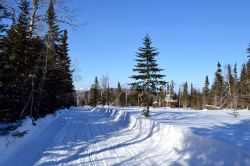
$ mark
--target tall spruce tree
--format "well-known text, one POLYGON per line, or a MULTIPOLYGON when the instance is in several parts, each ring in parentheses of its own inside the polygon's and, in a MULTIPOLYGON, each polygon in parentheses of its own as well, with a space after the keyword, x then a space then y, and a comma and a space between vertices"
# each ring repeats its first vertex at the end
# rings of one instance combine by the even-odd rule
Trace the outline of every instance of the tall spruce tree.
POLYGON ((136 74, 131 76, 130 78, 134 79, 136 81, 130 84, 133 90, 137 91, 139 93, 143 93, 145 97, 146 109, 143 113, 147 118, 149 115, 150 98, 151 96, 156 94, 159 89, 160 85, 165 85, 167 83, 161 79, 163 79, 165 75, 159 73, 163 70, 159 68, 158 69, 158 64, 156 62, 156 57, 159 53, 156 48, 155 48, 151 46, 152 42, 149 36, 150 35, 146 35, 143 41, 144 46, 139 48, 139 52, 137 53, 135 61, 137 62, 134 69, 133 70, 136 74))
POLYGON ((68 47, 67 38, 68 40, 67 30, 64 30, 61 40, 60 51, 59 55, 60 55, 58 64, 60 72, 58 73, 60 74, 59 78, 60 84, 59 83, 60 89, 59 87, 60 91, 61 100, 63 107, 69 107, 76 104, 75 96, 75 92, 73 82, 72 76, 73 70, 70 69, 71 61, 68 54, 68 47))
POLYGON ((246 89, 244 90, 246 90, 245 99, 245 103, 246 103, 248 108, 250 108, 250 44, 247 49, 248 57, 247 55, 248 59, 246 66, 246 72, 247 78, 245 82, 246 89))
POLYGON ((94 85, 93 83, 90 90, 89 104, 91 104, 89 105, 96 107, 100 100, 100 91, 99 82, 97 77, 95 77, 94 85))
POLYGON ((210 77, 206 76, 204 85, 203 90, 203 108, 207 107, 205 106, 211 104, 210 102, 209 91, 210 91, 209 86, 209 78, 210 77))
POLYGON ((243 63, 240 75, 239 88, 239 104, 241 108, 245 108, 247 106, 246 101, 247 90, 246 89, 247 75, 247 71, 245 63, 244 65, 243 63))
POLYGON ((233 90, 234 82, 232 72, 231 66, 229 63, 227 66, 227 79, 226 83, 225 83, 228 88, 228 92, 226 92, 227 94, 226 93, 227 99, 227 104, 231 109, 233 106, 233 90))
POLYGON ((233 106, 234 108, 238 108, 238 104, 239 94, 238 96, 239 88, 238 76, 237 69, 237 64, 234 65, 233 74, 233 84, 232 91, 233 95, 232 93, 233 97, 233 106))
POLYGON ((50 113, 54 111, 59 108, 63 107, 61 100, 61 91, 60 87, 61 83, 60 64, 60 47, 59 47, 61 39, 60 36, 61 32, 56 22, 57 17, 56 16, 54 6, 54 0, 50 0, 49 9, 48 7, 47 13, 47 17, 48 31, 46 35, 47 54, 45 58, 44 71, 44 80, 41 85, 42 88, 40 89, 42 97, 41 98, 41 108, 45 107, 47 109, 43 109, 43 113, 45 114, 50 113))
POLYGON ((29 17, 29 3, 25 0, 21 0, 18 5, 19 9, 20 9, 20 13, 18 17, 17 24, 12 24, 10 29, 7 34, 6 38, 3 41, 3 46, 2 44, 4 54, 1 57, 1 75, 2 83, 1 81, 2 87, 2 100, 1 105, 2 109, 7 109, 11 113, 9 119, 18 119, 22 112, 22 109, 26 109, 28 107, 25 107, 28 99, 28 94, 30 87, 31 83, 30 72, 30 68, 32 65, 30 55, 30 41, 28 33, 29 17))
POLYGON ((217 71, 215 73, 215 77, 214 82, 212 86, 212 92, 214 99, 213 98, 214 106, 216 106, 220 107, 222 103, 221 98, 222 100, 223 95, 224 81, 222 74, 221 64, 218 61, 217 67, 217 71))
POLYGON ((183 85, 183 92, 181 96, 181 102, 184 108, 187 108, 189 104, 189 99, 188 88, 188 84, 186 81, 183 85))

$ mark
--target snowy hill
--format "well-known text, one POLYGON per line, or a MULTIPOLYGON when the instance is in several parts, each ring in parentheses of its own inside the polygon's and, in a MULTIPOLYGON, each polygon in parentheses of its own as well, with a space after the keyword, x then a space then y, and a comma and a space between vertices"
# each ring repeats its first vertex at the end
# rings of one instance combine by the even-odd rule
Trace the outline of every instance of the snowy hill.
MULTIPOLYGON (((82 108, 73 108, 60 114, 55 117, 47 117, 36 124, 28 134, 23 137, 15 139, 15 142, 11 142, 5 150, 1 149, 0 165, 105 165, 250 165, 250 150, 248 140, 250 139, 249 130, 250 113, 247 111, 240 111, 240 118, 233 118, 228 114, 229 110, 221 111, 194 111, 153 109, 151 113, 151 117, 146 119, 140 116, 140 108, 126 108, 123 110, 118 109, 96 108, 84 107, 82 108)), ((6 137, 0 137, 1 147, 6 141, 6 137)), ((29 125, 23 125, 22 130, 29 129, 29 125)))

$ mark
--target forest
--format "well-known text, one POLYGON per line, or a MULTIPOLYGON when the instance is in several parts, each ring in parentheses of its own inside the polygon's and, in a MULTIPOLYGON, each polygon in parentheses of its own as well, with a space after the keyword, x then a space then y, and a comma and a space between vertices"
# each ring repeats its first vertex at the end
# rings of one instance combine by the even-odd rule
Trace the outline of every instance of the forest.
POLYGON ((1 21, 0 56, 0 122, 10 122, 17 121, 28 115, 35 121, 39 117, 52 113, 56 110, 62 108, 66 108, 75 105, 75 93, 72 76, 73 71, 70 67, 71 61, 68 54, 68 47, 67 38, 68 40, 67 30, 60 28, 54 7, 55 5, 55 1, 51 0, 44 11, 45 12, 37 12, 42 7, 38 0, 34 0, 31 5, 28 0, 20 0, 17 5, 19 10, 12 10, 2 1, 0 1, 0 17, 1 21), (41 25, 44 25, 45 33, 39 29, 41 25))
MULTIPOLYGON (((151 37, 147 34, 143 40, 143 46, 138 48, 136 63, 133 69, 129 68, 126 70, 133 70, 135 74, 129 77, 135 81, 129 84, 130 88, 124 87, 118 82, 116 87, 109 87, 109 76, 103 76, 100 80, 96 77, 90 89, 84 92, 76 92, 73 82, 73 74, 74 70, 71 66, 71 60, 68 54, 68 36, 67 29, 63 29, 61 25, 66 20, 61 20, 57 15, 55 8, 57 1, 50 0, 48 4, 42 5, 39 0, 33 0, 31 4, 28 0, 21 0, 16 4, 18 9, 16 11, 1 0, 0 3, 0 97, 0 122, 10 122, 17 121, 26 116, 30 116, 34 121, 40 117, 54 112, 55 110, 72 106, 91 105, 91 106, 104 105, 110 105, 123 107, 128 106, 146 106, 149 112, 149 106, 160 107, 177 107, 197 109, 220 109, 224 108, 241 109, 245 109, 250 107, 250 57, 248 54, 249 60, 244 64, 240 64, 241 69, 239 72, 237 64, 233 66, 227 64, 223 73, 221 62, 218 62, 213 79, 204 75, 204 86, 201 88, 194 87, 192 83, 185 82, 177 88, 174 81, 164 80, 164 76, 159 73, 164 69, 159 69, 156 58, 160 52, 152 46, 151 37)), ((245 51, 250 55, 250 47, 245 51)))

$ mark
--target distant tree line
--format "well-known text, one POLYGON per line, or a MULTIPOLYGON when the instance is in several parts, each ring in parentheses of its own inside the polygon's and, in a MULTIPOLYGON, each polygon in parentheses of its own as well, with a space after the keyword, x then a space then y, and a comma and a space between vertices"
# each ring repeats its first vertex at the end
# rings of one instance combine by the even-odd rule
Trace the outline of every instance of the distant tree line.
MULTIPOLYGON (((192 82, 190 85, 190 90, 186 81, 183 85, 177 98, 180 100, 181 106, 185 107, 189 107, 197 109, 219 109, 226 108, 239 109, 243 109, 250 108, 250 56, 248 62, 242 65, 241 70, 238 75, 237 67, 236 63, 232 68, 230 64, 226 65, 226 71, 224 76, 222 73, 221 65, 218 61, 217 68, 215 73, 213 82, 211 84, 207 75, 205 78, 204 86, 202 90, 197 89, 193 87, 192 82)), ((250 53, 250 47, 246 50, 250 53)))
POLYGON ((83 94, 82 96, 78 98, 78 105, 89 105, 94 107, 98 105, 109 106, 109 105, 123 107, 128 106, 128 94, 129 90, 125 88, 122 88, 119 82, 118 81, 117 87, 113 88, 109 87, 108 78, 107 76, 103 76, 103 77, 101 80, 102 87, 99 82, 98 77, 95 77, 94 83, 91 86, 90 90, 88 91, 83 92, 83 94))
MULTIPOLYGON (((221 64, 218 62, 216 71, 212 83, 207 75, 205 78, 203 89, 195 88, 192 83, 185 82, 179 87, 178 92, 175 92, 175 86, 174 81, 166 82, 161 80, 164 75, 158 74, 162 69, 157 68, 156 60, 154 58, 158 53, 156 49, 151 46, 151 40, 148 35, 143 40, 144 47, 140 47, 138 52, 134 72, 136 73, 131 77, 136 81, 131 84, 131 89, 122 89, 119 82, 117 88, 110 88, 107 83, 107 79, 102 79, 102 86, 100 86, 97 77, 96 77, 94 82, 89 91, 85 91, 84 100, 80 103, 95 106, 99 104, 102 105, 129 106, 145 106, 149 111, 149 106, 162 107, 168 106, 169 107, 177 107, 197 109, 221 109, 225 108, 238 109, 243 109, 250 108, 250 55, 248 62, 242 65, 240 73, 238 73, 236 63, 233 67, 229 64, 225 66, 225 72, 222 72, 221 64)), ((250 54, 250 46, 246 51, 250 54)), ((145 116, 149 116, 146 112, 145 116)))
POLYGON ((56 2, 54 0, 50 0, 46 12, 43 17, 37 14, 38 9, 42 5, 39 0, 33 0, 31 5, 28 0, 22 0, 18 1, 18 10, 19 12, 17 16, 13 14, 2 0, 0 0, 0 86, 0 122, 12 122, 20 119, 28 115, 34 120, 44 115, 52 113, 57 109, 68 107, 75 105, 75 94, 72 77, 73 71, 70 69, 71 61, 68 54, 68 47, 67 38, 68 40, 67 30, 61 30, 58 21, 54 7, 56 2), (42 22, 45 26, 45 32, 38 29, 42 22))

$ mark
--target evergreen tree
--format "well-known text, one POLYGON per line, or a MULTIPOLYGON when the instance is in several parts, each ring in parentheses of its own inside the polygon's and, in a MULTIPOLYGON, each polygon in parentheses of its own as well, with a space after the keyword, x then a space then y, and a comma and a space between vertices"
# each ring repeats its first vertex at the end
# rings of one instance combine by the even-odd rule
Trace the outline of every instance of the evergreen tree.
POLYGON ((233 71, 233 84, 232 88, 233 102, 233 107, 236 108, 238 107, 238 100, 239 96, 238 95, 239 89, 239 85, 237 71, 237 66, 235 63, 233 71))
POLYGON ((98 79, 99 78, 95 77, 94 85, 93 83, 90 90, 90 93, 89 104, 94 107, 97 106, 98 102, 99 104, 100 93, 99 88, 100 90, 99 85, 98 79))
POLYGON ((227 105, 229 105, 231 109, 233 106, 233 90, 234 82, 232 74, 231 66, 229 63, 227 66, 227 82, 225 83, 228 88, 228 92, 225 93, 229 94, 226 96, 228 96, 227 99, 228 103, 227 101, 227 105))
POLYGON ((149 116, 149 106, 151 105, 150 100, 151 96, 155 94, 156 94, 159 89, 160 85, 164 85, 167 83, 166 82, 162 80, 165 75, 159 73, 163 70, 158 68, 158 64, 156 62, 156 57, 159 53, 155 48, 151 46, 152 43, 150 38, 149 35, 146 35, 143 42, 144 47, 141 47, 138 49, 139 51, 136 56, 136 60, 134 60, 138 63, 136 64, 134 69, 132 70, 137 73, 129 78, 131 78, 135 80, 135 82, 131 83, 132 89, 138 92, 139 93, 143 93, 145 97, 146 109, 143 113, 146 117, 149 116))
POLYGON ((196 102, 197 97, 196 99, 197 96, 195 95, 197 95, 192 83, 191 82, 190 89, 190 95, 189 100, 190 98, 190 106, 191 108, 195 108, 196 102))
POLYGON ((181 102, 184 108, 187 108, 189 103, 189 99, 188 88, 188 84, 186 81, 183 85, 183 90, 181 98, 181 102))
POLYGON ((222 74, 221 65, 218 61, 217 68, 217 70, 215 74, 215 77, 214 82, 212 86, 212 92, 214 99, 214 106, 216 106, 220 107, 222 103, 221 98, 222 100, 224 88, 224 82, 222 74))
POLYGON ((59 27, 56 23, 56 19, 57 19, 54 8, 54 0, 50 0, 49 9, 48 7, 47 16, 48 31, 46 35, 47 54, 45 58, 44 71, 44 80, 42 83, 41 87, 41 91, 40 93, 42 94, 41 101, 41 108, 47 108, 42 111, 45 114, 50 113, 54 111, 59 108, 63 108, 62 102, 61 99, 61 91, 60 87, 61 83, 60 58, 60 45, 59 47, 61 40, 60 35, 60 31, 59 27))
POLYGON ((203 107, 204 109, 206 105, 211 104, 210 102, 209 93, 210 89, 209 88, 209 80, 208 76, 206 76, 204 85, 203 90, 203 107))
POLYGON ((120 96, 122 92, 122 88, 121 87, 120 82, 118 82, 116 92, 116 105, 120 106, 120 96))
POLYGON ((175 94, 174 89, 174 82, 175 81, 171 80, 170 85, 170 95, 172 99, 175 94))
POLYGON ((240 102, 239 104, 241 108, 245 108, 247 106, 246 103, 247 90, 246 89, 247 75, 247 71, 245 63, 244 65, 243 63, 240 76, 239 89, 239 102, 240 102))
POLYGON ((67 41, 68 37, 67 34, 67 30, 64 30, 63 35, 61 41, 60 52, 59 56, 60 55, 58 64, 60 72, 57 74, 60 74, 59 77, 60 84, 57 86, 60 86, 59 91, 60 89, 61 102, 64 107, 69 107, 76 104, 74 103, 76 103, 74 95, 75 93, 72 76, 73 71, 70 69, 71 61, 68 54, 68 45, 67 41))
POLYGON ((250 108, 250 44, 247 49, 248 56, 247 57, 249 58, 247 63, 246 66, 246 71, 247 79, 245 83, 246 88, 245 103, 246 103, 248 108, 250 108))
POLYGON ((31 84, 30 69, 32 65, 30 55, 30 41, 28 33, 29 19, 29 4, 26 0, 22 0, 19 4, 20 13, 18 19, 16 26, 13 24, 8 32, 6 37, 3 41, 3 54, 1 57, 1 81, 2 79, 1 86, 2 96, 1 105, 2 109, 7 109, 11 113, 9 119, 18 119, 22 112, 22 109, 26 109, 25 104, 26 106, 28 98, 28 94, 31 84))

